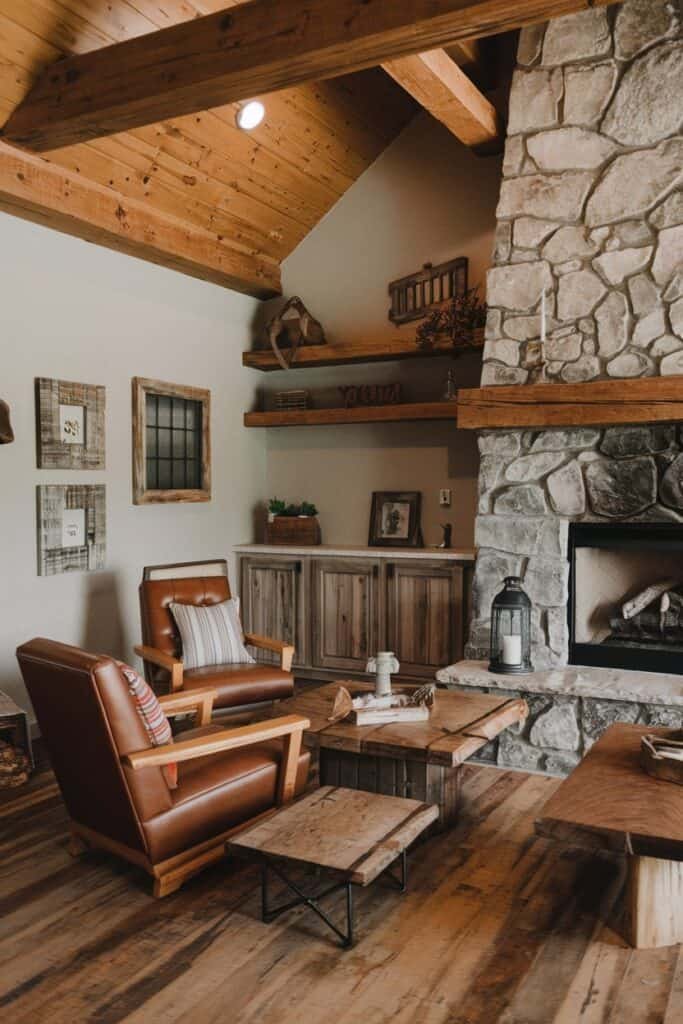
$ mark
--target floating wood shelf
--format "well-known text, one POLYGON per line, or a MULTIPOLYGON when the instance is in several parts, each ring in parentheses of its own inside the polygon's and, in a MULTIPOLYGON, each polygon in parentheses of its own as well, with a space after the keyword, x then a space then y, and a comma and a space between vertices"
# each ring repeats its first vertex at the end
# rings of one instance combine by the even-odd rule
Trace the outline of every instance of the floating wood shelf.
POLYGON ((457 405, 454 401, 403 404, 369 407, 345 408, 336 408, 245 413, 244 422, 245 427, 281 427, 348 424, 442 420, 452 420, 455 426, 457 415, 457 405))
POLYGON ((475 389, 463 389, 458 392, 457 426, 464 429, 582 426, 602 426, 662 422, 683 422, 683 376, 599 381, 577 384, 544 384, 486 387, 475 389))
MULTIPOLYGON (((453 353, 451 342, 441 342, 428 350, 418 348, 414 339, 397 339, 382 344, 360 343, 349 345, 334 345, 304 346, 299 349, 291 369, 305 369, 338 365, 403 360, 408 359, 442 357, 453 353)), ((242 361, 244 366, 266 372, 282 370, 271 349, 243 353, 242 361)), ((475 347, 483 346, 483 328, 475 330, 475 347)))

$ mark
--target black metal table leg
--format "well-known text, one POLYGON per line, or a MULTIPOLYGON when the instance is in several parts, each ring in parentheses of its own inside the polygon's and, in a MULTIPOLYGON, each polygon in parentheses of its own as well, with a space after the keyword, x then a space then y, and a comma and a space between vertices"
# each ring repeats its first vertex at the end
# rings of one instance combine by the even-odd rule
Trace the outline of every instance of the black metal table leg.
POLYGON ((335 883, 328 888, 314 896, 307 895, 272 862, 264 861, 262 865, 261 878, 261 900, 262 920, 268 924, 284 913, 298 906, 304 905, 315 912, 338 937, 343 948, 350 948, 354 942, 354 933, 352 883, 345 881, 335 883), (346 902, 347 924, 346 932, 342 931, 319 905, 320 900, 342 889, 346 889, 346 902), (269 868, 297 897, 276 907, 269 907, 267 885, 269 868))
MULTIPOLYGON (((292 881, 274 861, 264 859, 261 866, 261 915, 264 922, 268 924, 284 913, 298 906, 307 906, 333 931, 340 941, 342 948, 351 948, 355 942, 354 904, 352 883, 348 880, 336 882, 316 895, 308 895, 292 881), (344 888, 346 899, 346 932, 342 931, 319 905, 321 900, 344 888), (268 903, 268 873, 270 869, 297 897, 276 907, 270 907, 268 903)), ((384 872, 394 883, 402 894, 407 890, 407 853, 404 849, 400 855, 401 875, 397 877, 388 869, 384 872)))
POLYGON ((405 849, 400 856, 400 862, 401 868, 399 877, 396 877, 388 867, 384 874, 391 880, 402 894, 406 892, 407 888, 407 852, 405 849))

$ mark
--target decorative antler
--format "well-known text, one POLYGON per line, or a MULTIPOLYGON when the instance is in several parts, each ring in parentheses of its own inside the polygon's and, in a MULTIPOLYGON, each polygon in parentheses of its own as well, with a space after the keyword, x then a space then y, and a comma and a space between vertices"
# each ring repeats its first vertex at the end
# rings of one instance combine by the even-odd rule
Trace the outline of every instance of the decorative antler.
POLYGON ((14 435, 10 420, 10 412, 9 407, 6 402, 0 399, 0 444, 6 444, 14 441, 14 435))

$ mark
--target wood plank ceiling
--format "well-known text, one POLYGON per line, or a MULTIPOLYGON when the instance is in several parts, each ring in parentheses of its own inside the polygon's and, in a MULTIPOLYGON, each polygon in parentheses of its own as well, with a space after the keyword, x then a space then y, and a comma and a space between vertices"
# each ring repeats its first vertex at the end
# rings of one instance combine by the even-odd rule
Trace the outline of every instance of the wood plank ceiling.
MULTIPOLYGON (((268 95, 266 122, 249 135, 236 128, 234 104, 52 152, 48 160, 156 213, 200 230, 201 238, 215 244, 218 255, 247 255, 241 290, 262 296, 277 290, 278 266, 405 126, 417 109, 416 103, 379 68, 327 81, 307 84, 268 95), (249 279, 257 262, 267 269, 260 281, 249 279)), ((231 6, 227 0, 0 0, 0 123, 4 123, 31 88, 42 70, 64 55, 79 54, 231 6)))

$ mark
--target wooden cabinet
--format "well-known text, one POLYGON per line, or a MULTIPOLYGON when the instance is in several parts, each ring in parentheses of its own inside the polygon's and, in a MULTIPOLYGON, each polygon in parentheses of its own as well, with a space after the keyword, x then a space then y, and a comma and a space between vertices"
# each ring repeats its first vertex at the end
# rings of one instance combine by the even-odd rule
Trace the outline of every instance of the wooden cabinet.
MULTIPOLYGON (((305 626, 307 589, 305 582, 304 564, 303 559, 266 555, 242 557, 240 567, 242 618, 245 631, 285 641, 295 646, 294 666, 302 667, 308 663, 309 651, 305 626)), ((252 648, 251 653, 260 662, 279 663, 279 654, 252 648)))
MULTIPOLYGON (((309 553, 287 554, 281 549, 252 545, 239 555, 244 629, 293 643, 296 648, 294 664, 300 677, 332 679, 365 675, 366 660, 379 650, 395 650, 401 664, 400 678, 430 680, 438 669, 461 659, 467 620, 468 595, 475 552, 422 558, 378 549, 343 554, 337 549, 326 555, 324 547, 311 548, 309 553)), ((257 652, 259 660, 275 660, 265 652, 257 652)))
POLYGON ((459 659, 462 651, 463 603, 463 571, 461 567, 442 562, 405 561, 386 562, 385 569, 386 647, 396 653, 401 665, 401 673, 410 676, 432 676, 438 669, 459 659))
POLYGON ((312 561, 312 663, 314 667, 364 672, 367 660, 378 648, 378 600, 379 562, 368 559, 341 558, 312 561))

